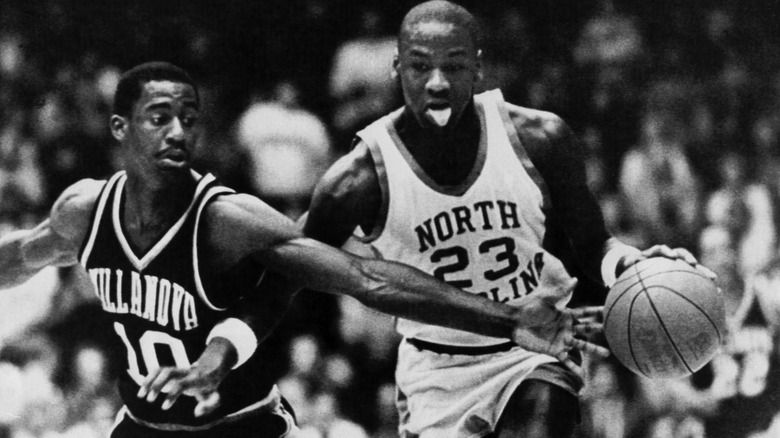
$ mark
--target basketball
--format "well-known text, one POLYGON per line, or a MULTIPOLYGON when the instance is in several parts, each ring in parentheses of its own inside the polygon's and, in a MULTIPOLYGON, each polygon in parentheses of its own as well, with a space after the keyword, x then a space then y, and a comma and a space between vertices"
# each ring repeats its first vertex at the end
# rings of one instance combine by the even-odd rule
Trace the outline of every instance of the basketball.
POLYGON ((697 269, 682 260, 654 257, 639 262, 628 268, 617 280, 609 292, 604 306, 604 332, 611 351, 622 364, 637 374, 649 378, 679 378, 687 376, 702 368, 717 352, 725 335, 725 311, 722 297, 714 282, 697 269))

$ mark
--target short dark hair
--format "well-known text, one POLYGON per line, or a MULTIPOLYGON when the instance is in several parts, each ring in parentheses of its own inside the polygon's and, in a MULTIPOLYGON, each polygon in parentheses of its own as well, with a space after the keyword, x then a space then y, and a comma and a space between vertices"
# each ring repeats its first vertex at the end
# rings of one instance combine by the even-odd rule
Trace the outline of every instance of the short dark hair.
POLYGON ((191 85, 195 91, 196 99, 200 100, 196 84, 190 75, 183 69, 167 62, 148 62, 134 67, 123 73, 118 83, 114 97, 113 110, 114 115, 127 116, 132 112, 132 108, 136 101, 140 98, 143 87, 143 85, 151 81, 168 81, 184 83, 191 85))
POLYGON ((464 27, 466 29, 475 49, 479 49, 481 42, 481 34, 478 22, 475 18, 467 9, 462 6, 447 0, 429 0, 417 5, 410 10, 403 19, 398 36, 399 51, 412 32, 414 27, 421 23, 435 22, 450 23, 455 25, 464 27))

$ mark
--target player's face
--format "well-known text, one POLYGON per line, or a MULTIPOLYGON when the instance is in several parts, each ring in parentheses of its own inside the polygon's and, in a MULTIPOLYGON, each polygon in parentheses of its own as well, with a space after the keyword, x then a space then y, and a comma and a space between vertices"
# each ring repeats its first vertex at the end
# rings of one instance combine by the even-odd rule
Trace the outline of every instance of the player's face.
POLYGON ((400 79, 406 106, 422 126, 439 129, 456 124, 472 97, 475 85, 481 74, 480 54, 468 32, 464 27, 442 22, 423 22, 406 31, 399 48, 399 54, 395 61, 395 70, 400 79))
POLYGON ((131 114, 127 119, 117 116, 112 119, 114 134, 129 151, 128 161, 135 164, 142 169, 172 171, 189 169, 196 140, 196 123, 199 117, 198 102, 194 88, 190 84, 168 81, 151 81, 144 84, 141 95, 134 105, 131 114))

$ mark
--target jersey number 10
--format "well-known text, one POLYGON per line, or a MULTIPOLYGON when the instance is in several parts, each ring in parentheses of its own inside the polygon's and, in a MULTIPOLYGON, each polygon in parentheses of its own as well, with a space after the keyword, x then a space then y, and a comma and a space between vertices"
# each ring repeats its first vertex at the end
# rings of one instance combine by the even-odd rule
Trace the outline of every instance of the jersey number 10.
MULTIPOLYGON (((145 332, 139 339, 139 344, 144 367, 148 373, 159 368, 160 366, 155 349, 159 345, 167 345, 170 349, 176 368, 188 368, 190 364, 184 345, 181 340, 173 337, 166 333, 157 331, 150 330, 145 332)), ((120 322, 114 322, 114 329, 124 343, 127 349, 127 362, 129 367, 127 371, 131 378, 141 387, 146 377, 141 373, 138 361, 138 356, 126 334, 125 328, 120 322)))

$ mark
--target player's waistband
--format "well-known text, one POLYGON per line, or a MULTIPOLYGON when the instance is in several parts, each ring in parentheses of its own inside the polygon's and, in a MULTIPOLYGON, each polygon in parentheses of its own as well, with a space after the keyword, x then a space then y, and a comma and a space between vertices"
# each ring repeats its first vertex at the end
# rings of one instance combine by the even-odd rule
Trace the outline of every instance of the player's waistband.
POLYGON ((491 354, 508 351, 518 345, 510 341, 493 345, 479 346, 458 346, 435 343, 415 338, 406 338, 405 341, 420 350, 427 350, 438 354, 461 355, 466 355, 473 356, 491 354))
POLYGON ((120 411, 117 417, 117 423, 124 414, 138 425, 149 428, 162 431, 172 431, 195 432, 208 430, 219 425, 236 421, 255 415, 266 413, 267 414, 274 414, 288 417, 288 429, 295 423, 291 413, 287 412, 281 398, 281 392, 275 384, 268 395, 263 399, 238 411, 234 412, 209 423, 195 426, 171 423, 157 423, 146 421, 135 416, 124 406, 120 411))

